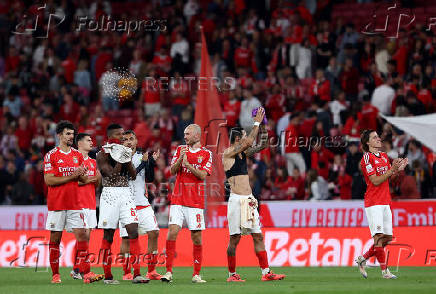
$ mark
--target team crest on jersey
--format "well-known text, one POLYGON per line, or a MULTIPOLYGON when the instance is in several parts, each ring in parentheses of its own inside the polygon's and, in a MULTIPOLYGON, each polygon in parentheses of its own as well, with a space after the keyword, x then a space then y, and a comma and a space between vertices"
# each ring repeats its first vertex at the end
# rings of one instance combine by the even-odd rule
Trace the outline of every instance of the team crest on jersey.
POLYGON ((94 165, 91 163, 90 165, 93 170, 94 166, 94 165))
POLYGON ((199 156, 197 157, 198 163, 201 163, 203 159, 203 157, 201 156, 199 156))
POLYGON ((78 163, 78 159, 75 157, 73 157, 73 160, 76 165, 78 163))
POLYGON ((378 164, 380 162, 377 160, 375 160, 375 163, 378 164))
POLYGON ((382 159, 386 162, 384 163, 387 163, 387 159, 385 158, 382 159))

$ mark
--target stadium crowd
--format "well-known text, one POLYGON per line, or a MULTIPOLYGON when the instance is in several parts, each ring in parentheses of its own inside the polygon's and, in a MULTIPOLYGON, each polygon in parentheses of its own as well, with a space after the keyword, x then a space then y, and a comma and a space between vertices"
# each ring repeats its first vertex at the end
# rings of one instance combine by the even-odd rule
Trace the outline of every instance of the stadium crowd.
MULTIPOLYGON (((254 194, 262 200, 276 200, 363 199, 365 185, 359 164, 362 154, 359 144, 361 130, 369 128, 379 131, 390 159, 405 155, 409 160, 409 167, 392 184, 393 198, 430 198, 435 196, 436 170, 432 151, 409 135, 387 123, 378 115, 412 116, 436 112, 436 35, 417 25, 401 30, 397 39, 362 34, 353 24, 331 16, 336 7, 331 0, 315 1, 271 1, 268 8, 261 1, 223 0, 128 1, 119 2, 74 0, 44 1, 0 0, 0 101, 3 107, 0 116, 0 204, 43 204, 45 191, 42 169, 43 155, 56 145, 55 126, 60 119, 67 119, 74 123, 78 131, 92 134, 96 151, 105 140, 105 130, 108 123, 116 122, 136 131, 142 150, 161 150, 163 156, 157 161, 155 187, 172 180, 169 170, 169 160, 176 146, 182 142, 184 128, 193 122, 196 96, 195 87, 188 88, 185 80, 172 79, 177 86, 168 91, 160 91, 147 86, 144 77, 192 77, 198 75, 200 68, 201 41, 199 32, 200 24, 205 34, 215 76, 219 78, 234 77, 237 81, 235 89, 220 91, 220 98, 229 127, 240 126, 248 131, 251 124, 251 110, 261 105, 266 108, 271 146, 249 161, 249 174, 254 194), (119 101, 104 91, 102 85, 113 67, 128 68, 142 84, 131 100, 119 101), (128 32, 121 30, 94 30, 76 31, 79 16, 99 20, 105 15, 124 20, 151 20, 155 22, 151 29, 128 32), (47 27, 48 19, 53 15, 66 18, 55 26, 47 27), (30 34, 25 30, 32 28, 37 14, 41 20, 30 34), (297 142, 297 144, 280 144, 276 142, 297 142)), ((157 211, 166 210, 168 192, 152 187, 153 205, 157 211)))

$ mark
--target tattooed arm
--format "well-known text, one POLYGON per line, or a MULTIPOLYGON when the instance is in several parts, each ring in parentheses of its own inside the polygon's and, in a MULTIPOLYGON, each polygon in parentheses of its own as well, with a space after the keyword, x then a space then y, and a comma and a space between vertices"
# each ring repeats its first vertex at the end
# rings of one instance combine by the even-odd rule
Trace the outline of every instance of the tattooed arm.
POLYGON ((234 157, 238 154, 245 151, 251 147, 256 139, 259 131, 259 125, 262 121, 265 113, 264 109, 260 107, 255 117, 254 118, 255 125, 253 125, 253 127, 249 135, 246 137, 241 138, 239 141, 234 144, 232 148, 227 149, 228 151, 223 154, 226 157, 234 157), (256 123, 257 123, 259 124, 257 126, 256 123))
POLYGON ((247 149, 245 151, 246 156, 249 157, 253 156, 255 153, 259 152, 264 149, 268 146, 268 133, 264 125, 261 126, 260 137, 260 144, 250 147, 247 149))

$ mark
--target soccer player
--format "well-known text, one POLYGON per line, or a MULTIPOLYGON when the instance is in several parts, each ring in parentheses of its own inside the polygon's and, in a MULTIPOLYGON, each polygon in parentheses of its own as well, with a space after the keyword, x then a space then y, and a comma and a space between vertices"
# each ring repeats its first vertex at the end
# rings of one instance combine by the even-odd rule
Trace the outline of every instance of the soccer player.
POLYGON ((177 175, 174 189, 171 198, 171 203, 169 215, 169 227, 166 245, 166 274, 162 276, 161 280, 165 282, 172 282, 172 270, 175 253, 177 236, 185 220, 190 231, 193 244, 193 256, 194 268, 192 280, 193 283, 205 283, 206 281, 201 278, 200 274, 202 258, 202 232, 205 228, 204 215, 203 216, 204 204, 204 181, 206 177, 211 174, 212 162, 212 153, 201 145, 200 141, 201 133, 200 125, 192 124, 186 127, 184 131, 184 139, 187 144, 178 146, 171 162, 171 174, 177 175))
POLYGON ((115 229, 118 228, 120 222, 122 226, 126 228, 128 235, 131 255, 133 260, 132 265, 134 269, 134 276, 131 283, 148 283, 149 279, 140 275, 140 260, 139 262, 140 247, 138 237, 138 220, 136 214, 136 209, 132 199, 132 192, 129 186, 129 180, 135 180, 136 176, 136 172, 131 160, 131 149, 120 145, 123 133, 123 128, 117 124, 112 124, 107 127, 107 134, 109 141, 107 145, 103 146, 103 150, 98 152, 96 158, 98 168, 102 176, 102 183, 103 187, 100 199, 100 206, 98 227, 103 229, 104 233, 100 252, 104 253, 103 254, 104 284, 119 284, 119 281, 114 279, 111 270, 112 257, 111 250, 115 229), (111 153, 114 149, 123 152, 117 161, 113 158, 116 154, 111 153), (119 161, 127 157, 127 161, 123 163, 119 161), (111 149, 109 153, 105 147, 109 150, 109 145, 111 149))
POLYGON ((83 277, 84 283, 89 283, 97 281, 104 277, 101 275, 96 275, 90 271, 89 264, 85 262, 88 255, 88 240, 86 231, 88 227, 87 220, 87 210, 78 195, 78 181, 87 182, 86 171, 83 155, 77 150, 72 148, 74 136, 74 127, 72 123, 67 121, 60 121, 56 127, 56 131, 59 141, 59 145, 46 154, 44 160, 44 180, 48 188, 47 202, 48 210, 46 229, 50 231, 49 258, 52 271, 52 283, 61 283, 59 271, 59 246, 64 228, 70 229, 74 234, 77 242, 78 258, 78 266, 83 277))
MULTIPOLYGON (((241 238, 241 206, 240 202, 242 198, 251 199, 257 202, 253 196, 249 181, 247 166, 247 158, 266 148, 268 140, 268 134, 265 129, 262 129, 261 140, 261 144, 256 146, 252 147, 253 143, 257 137, 260 124, 263 120, 266 111, 260 106, 254 119, 254 124, 250 134, 246 137, 245 132, 237 129, 231 129, 230 140, 230 146, 223 152, 223 164, 227 179, 231 190, 228 206, 227 214, 230 238, 227 251, 229 275, 228 282, 245 282, 236 271, 236 248, 241 238)), ((285 275, 274 274, 269 267, 267 255, 265 248, 262 232, 260 226, 258 210, 256 208, 254 212, 257 219, 252 228, 248 230, 252 237, 255 251, 261 270, 262 276, 261 281, 281 280, 285 278, 285 275)))
MULTIPOLYGON (((146 182, 154 182, 154 169, 156 162, 160 155, 160 150, 154 152, 151 157, 146 151, 144 154, 137 152, 137 139, 136 134, 131 129, 123 133, 123 145, 132 149, 133 152, 132 163, 136 170, 136 180, 129 180, 129 185, 133 193, 133 199, 136 206, 136 211, 138 219, 138 230, 139 234, 148 234, 148 251, 147 255, 148 271, 146 277, 152 280, 160 280, 162 276, 155 271, 158 255, 158 245, 159 229, 153 209, 148 200, 148 193, 146 187, 146 182)), ((126 229, 120 226, 120 235, 122 239, 120 254, 128 256, 129 246, 128 235, 126 229)), ((123 280, 132 280, 132 276, 129 262, 123 262, 123 272, 124 270, 123 280)))
MULTIPOLYGON (((79 152, 83 155, 84 159, 83 165, 86 169, 86 173, 87 177, 85 182, 79 182, 78 193, 81 200, 84 204, 84 208, 87 209, 87 219, 88 229, 86 229, 87 242, 89 243, 91 230, 96 227, 97 223, 96 212, 96 201, 95 188, 99 186, 101 182, 101 175, 97 168, 96 160, 89 157, 89 153, 92 149, 93 143, 90 135, 86 133, 79 133, 76 137, 76 143, 79 152)), ((70 274, 74 279, 82 279, 78 265, 79 257, 78 259, 77 244, 76 242, 76 251, 73 269, 70 274)), ((87 265, 89 266, 89 261, 86 260, 87 265)))
POLYGON ((365 269, 366 264, 366 260, 375 255, 382 271, 382 277, 388 279, 396 279, 397 277, 391 273, 387 267, 387 263, 384 248, 392 239, 393 232, 392 227, 392 215, 390 207, 391 199, 389 188, 389 178, 395 175, 406 167, 408 160, 403 158, 394 159, 391 166, 387 153, 381 152, 382 145, 381 140, 376 131, 372 130, 364 130, 361 135, 361 142, 362 148, 365 152, 360 163, 367 187, 364 199, 365 210, 371 234, 374 240, 373 246, 362 256, 356 258, 356 262, 363 277, 367 279, 367 273, 365 269))

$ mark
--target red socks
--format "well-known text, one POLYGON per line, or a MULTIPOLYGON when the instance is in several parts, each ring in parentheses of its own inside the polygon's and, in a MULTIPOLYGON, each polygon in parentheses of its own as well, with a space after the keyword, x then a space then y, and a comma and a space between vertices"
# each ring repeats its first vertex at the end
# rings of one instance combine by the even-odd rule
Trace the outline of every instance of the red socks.
POLYGON ((124 275, 131 273, 131 266, 129 257, 126 256, 129 256, 128 252, 123 258, 122 261, 124 275))
POLYGON ((49 257, 50 265, 52 270, 52 274, 54 275, 59 274, 59 259, 60 253, 59 248, 59 244, 49 243, 49 257))
POLYGON ((236 256, 232 256, 228 255, 227 254, 228 264, 229 273, 235 273, 236 271, 236 256))
POLYGON ((264 250, 265 251, 256 252, 256 256, 257 256, 259 262, 259 266, 263 269, 269 268, 267 254, 268 253, 264 250))
POLYGON ((383 247, 374 247, 375 253, 376 258, 380 265, 381 270, 385 270, 387 267, 386 261, 386 257, 385 252, 383 247))
POLYGON ((77 249, 78 244, 77 244, 78 242, 76 241, 74 249, 74 261, 73 270, 75 271, 77 271, 75 270, 80 271, 78 264, 78 257, 77 259, 78 253, 78 247, 77 249))
POLYGON ((111 246, 112 244, 110 243, 105 239, 102 240, 101 251, 103 251, 103 266, 105 277, 105 279, 113 279, 113 277, 111 271, 112 258, 111 253, 111 246))
POLYGON ((167 240, 166 243, 166 266, 167 272, 172 272, 172 268, 175 254, 176 242, 176 241, 171 240, 167 240))
POLYGON ((202 245, 193 245, 193 250, 194 266, 194 270, 193 275, 199 275, 201 269, 202 257, 202 245))
POLYGON ((85 274, 89 273, 90 269, 90 264, 88 260, 88 242, 86 241, 79 241, 81 242, 76 242, 77 246, 77 254, 75 258, 77 261, 77 263, 81 273, 85 274))
POLYGON ((373 244, 369 249, 363 256, 367 261, 370 257, 371 257, 375 255, 375 251, 374 246, 373 244))
POLYGON ((134 239, 129 239, 130 247, 130 255, 131 253, 130 259, 132 263, 132 266, 134 270, 134 277, 140 275, 140 255, 139 257, 140 251, 140 247, 138 238, 134 239))
POLYGON ((148 271, 149 273, 154 271, 156 267, 158 260, 158 254, 156 252, 158 251, 151 253, 147 253, 149 254, 148 263, 148 271))

